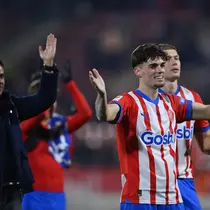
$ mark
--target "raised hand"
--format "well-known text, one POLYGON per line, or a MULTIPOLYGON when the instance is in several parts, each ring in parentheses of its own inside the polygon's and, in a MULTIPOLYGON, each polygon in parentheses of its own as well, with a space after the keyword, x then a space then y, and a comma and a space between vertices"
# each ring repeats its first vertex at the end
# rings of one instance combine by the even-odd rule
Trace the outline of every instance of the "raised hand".
POLYGON ((39 46, 39 51, 40 57, 43 61, 43 63, 44 65, 53 66, 54 60, 54 59, 56 52, 57 38, 52 34, 50 34, 47 36, 46 47, 44 50, 42 46, 39 46))
POLYGON ((105 94, 106 92, 105 84, 103 79, 100 75, 98 71, 95 69, 91 70, 93 71, 89 71, 89 78, 92 85, 96 90, 99 94, 105 94))

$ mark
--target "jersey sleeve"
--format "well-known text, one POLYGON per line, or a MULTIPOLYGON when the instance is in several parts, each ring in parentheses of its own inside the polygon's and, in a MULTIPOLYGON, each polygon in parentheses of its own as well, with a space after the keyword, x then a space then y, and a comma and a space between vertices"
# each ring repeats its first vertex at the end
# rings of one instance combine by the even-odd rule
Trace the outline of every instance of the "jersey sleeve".
POLYGON ((74 103, 76 107, 77 112, 73 115, 69 116, 67 116, 67 122, 69 131, 72 132, 76 131, 78 129, 88 121, 92 116, 92 111, 87 101, 82 93, 79 89, 76 83, 73 80, 66 84, 67 91, 68 90, 72 97, 74 103))
MULTIPOLYGON (((196 120, 194 126, 194 131, 197 132, 205 132, 209 130, 210 129, 209 122, 206 120, 196 120)), ((197 102, 203 104, 203 102, 199 94, 195 92, 192 92, 192 93, 194 97, 195 102, 197 102)))
POLYGON ((181 97, 174 95, 168 95, 168 96, 170 99, 172 107, 175 112, 176 118, 177 123, 180 123, 186 121, 191 120, 192 114, 192 101, 190 100, 185 99, 181 97))
POLYGON ((121 122, 124 117, 127 113, 127 112, 129 105, 129 99, 126 94, 122 94, 124 95, 120 95, 116 97, 108 103, 111 104, 116 104, 118 105, 120 109, 114 121, 110 123, 115 124, 117 124, 121 122))

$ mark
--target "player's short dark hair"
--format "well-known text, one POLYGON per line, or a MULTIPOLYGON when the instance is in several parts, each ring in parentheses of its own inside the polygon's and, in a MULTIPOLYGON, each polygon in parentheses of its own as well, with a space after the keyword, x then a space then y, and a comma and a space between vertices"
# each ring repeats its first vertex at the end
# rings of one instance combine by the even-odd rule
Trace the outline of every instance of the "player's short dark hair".
POLYGON ((0 60, 0 66, 4 67, 4 64, 2 60, 0 60))
POLYGON ((177 48, 174 46, 169 44, 165 44, 161 43, 160 45, 159 43, 160 48, 165 51, 166 50, 176 50, 177 52, 177 48))
POLYGON ((165 61, 167 60, 167 56, 165 52, 162 50, 158 44, 151 43, 147 43, 147 44, 140 45, 132 52, 131 57, 132 67, 134 68, 139 65, 143 63, 148 61, 150 59, 154 60, 155 58, 159 57, 163 59, 165 61))

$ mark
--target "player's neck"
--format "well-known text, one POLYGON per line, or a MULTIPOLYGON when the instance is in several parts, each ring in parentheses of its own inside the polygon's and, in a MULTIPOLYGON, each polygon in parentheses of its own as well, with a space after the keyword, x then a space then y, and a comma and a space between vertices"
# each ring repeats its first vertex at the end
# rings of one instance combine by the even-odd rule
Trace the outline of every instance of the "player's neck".
POLYGON ((171 81, 166 81, 164 86, 165 87, 161 88, 164 92, 171 94, 177 93, 176 92, 178 88, 178 83, 176 79, 176 81, 170 82, 171 81))
POLYGON ((158 89, 149 88, 145 86, 141 85, 139 85, 138 89, 146 95, 153 100, 157 99, 158 95, 158 89))

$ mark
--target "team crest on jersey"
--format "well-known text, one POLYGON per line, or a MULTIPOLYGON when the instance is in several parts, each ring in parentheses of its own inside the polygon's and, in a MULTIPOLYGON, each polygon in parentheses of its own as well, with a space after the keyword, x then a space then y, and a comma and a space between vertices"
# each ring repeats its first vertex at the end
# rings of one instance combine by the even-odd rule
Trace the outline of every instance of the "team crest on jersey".
POLYGON ((169 110, 168 111, 169 120, 172 121, 174 119, 174 115, 173 111, 169 110))
POLYGON ((118 101, 124 96, 119 95, 117 96, 112 100, 114 101, 118 101))

